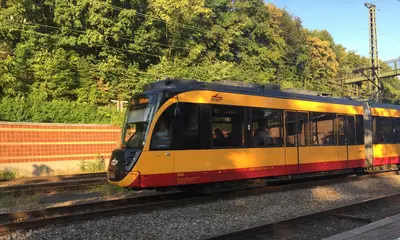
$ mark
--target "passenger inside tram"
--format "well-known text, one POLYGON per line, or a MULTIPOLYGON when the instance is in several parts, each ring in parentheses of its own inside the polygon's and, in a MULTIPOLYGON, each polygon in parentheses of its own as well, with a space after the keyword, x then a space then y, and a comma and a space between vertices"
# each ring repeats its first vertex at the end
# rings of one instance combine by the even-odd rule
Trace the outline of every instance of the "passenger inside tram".
POLYGON ((226 140, 224 135, 220 129, 218 128, 217 127, 214 131, 215 138, 213 140, 213 145, 216 146, 224 146, 225 142, 225 140, 226 140))
POLYGON ((269 132, 270 129, 267 127, 265 122, 264 121, 260 121, 259 124, 259 128, 256 132, 254 138, 254 146, 265 146, 270 145, 274 142, 272 142, 272 138, 269 132))
POLYGON ((170 146, 170 133, 167 122, 165 120, 161 120, 160 122, 159 120, 158 128, 156 131, 155 136, 153 139, 152 143, 153 147, 160 148, 169 148, 170 146))

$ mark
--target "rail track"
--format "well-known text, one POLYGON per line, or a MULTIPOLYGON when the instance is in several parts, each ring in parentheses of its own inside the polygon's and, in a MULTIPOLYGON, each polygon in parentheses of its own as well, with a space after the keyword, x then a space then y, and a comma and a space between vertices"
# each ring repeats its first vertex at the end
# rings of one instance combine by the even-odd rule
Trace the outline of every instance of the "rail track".
MULTIPOLYGON (((391 201, 400 201, 400 192, 392 194, 385 195, 358 202, 329 209, 279 221, 277 222, 268 222, 255 226, 228 233, 205 238, 203 238, 208 240, 243 239, 251 240, 254 239, 308 239, 311 235, 314 239, 318 239, 326 237, 342 232, 335 229, 336 225, 340 225, 339 222, 343 225, 343 221, 347 219, 347 224, 352 221, 351 226, 345 227, 345 231, 373 222, 372 217, 366 217, 371 213, 380 209, 391 201), (326 226, 330 226, 332 233, 327 232, 326 226), (308 235, 303 233, 308 232, 308 235)), ((392 213, 386 216, 387 217, 396 213, 392 213)))
MULTIPOLYGON (((42 226, 56 224, 78 220, 83 220, 128 213, 133 213, 177 207, 181 207, 185 205, 202 203, 214 201, 222 199, 226 200, 240 197, 251 196, 259 194, 264 194, 270 192, 279 192, 310 187, 350 181, 368 176, 356 177, 352 176, 344 178, 326 179, 322 180, 298 183, 289 182, 285 184, 259 188, 236 191, 231 191, 209 194, 180 192, 122 199, 118 200, 104 201, 82 204, 28 211, 13 212, 0 214, 0 233, 10 231, 40 227, 42 226)), ((374 175, 367 175, 372 177, 374 175)))
POLYGON ((77 180, 91 178, 102 177, 106 178, 106 173, 104 172, 100 172, 98 173, 94 173, 74 174, 64 175, 44 176, 32 177, 22 178, 18 178, 10 180, 0 180, 0 187, 3 186, 7 186, 21 184, 43 183, 44 182, 55 182, 64 181, 77 180))
POLYGON ((96 185, 103 184, 107 182, 106 175, 105 173, 94 173, 90 174, 86 174, 64 175, 56 176, 40 177, 24 178, 7 181, 0 182, 0 195, 19 195, 23 193, 26 194, 32 194, 41 193, 56 192, 79 189, 90 187, 96 185))

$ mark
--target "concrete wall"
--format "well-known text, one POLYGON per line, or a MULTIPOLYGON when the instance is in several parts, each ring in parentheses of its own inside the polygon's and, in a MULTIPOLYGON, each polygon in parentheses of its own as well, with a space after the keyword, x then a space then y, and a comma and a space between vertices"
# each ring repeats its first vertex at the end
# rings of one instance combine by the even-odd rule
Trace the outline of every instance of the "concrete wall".
POLYGON ((112 125, 74 124, 26 123, 0 122, 0 170, 16 170, 20 175, 27 176, 54 174, 72 173, 79 172, 79 164, 81 160, 94 160, 97 155, 101 155, 108 162, 112 150, 118 146, 120 142, 120 128, 112 125))

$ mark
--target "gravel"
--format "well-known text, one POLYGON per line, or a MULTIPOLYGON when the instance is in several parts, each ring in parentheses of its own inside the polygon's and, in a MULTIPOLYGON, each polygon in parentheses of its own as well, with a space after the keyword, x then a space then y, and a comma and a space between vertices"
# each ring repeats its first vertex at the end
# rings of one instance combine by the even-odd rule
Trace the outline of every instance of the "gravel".
MULTIPOLYGON (((107 194, 104 193, 95 189, 94 191, 87 191, 83 190, 79 191, 74 191, 62 193, 49 194, 34 196, 24 196, 21 198, 29 198, 32 200, 25 200, 25 202, 22 200, 23 205, 19 202, 17 206, 8 207, 4 207, 0 206, 0 213, 6 213, 11 212, 31 210, 57 207, 74 205, 94 202, 103 201, 116 200, 120 199, 136 197, 141 197, 162 194, 151 190, 145 190, 136 192, 132 191, 124 191, 123 193, 107 194)), ((9 199, 9 201, 21 201, 18 196, 14 198, 7 196, 9 199)))
MULTIPOLYGON (((341 233, 368 224, 367 222, 359 220, 344 218, 337 215, 327 216, 311 221, 293 225, 289 228, 281 229, 273 232, 263 233, 251 238, 246 238, 246 240, 260 239, 281 240, 298 240, 321 239, 341 233)), ((364 205, 345 210, 344 214, 356 217, 360 217, 373 222, 395 215, 400 214, 400 202, 397 197, 389 200, 381 201, 377 203, 364 204, 364 205)))
POLYGON ((336 183, 331 185, 317 186, 309 188, 240 198, 232 200, 225 200, 151 212, 147 213, 129 214, 86 221, 76 222, 63 225, 53 226, 35 230, 15 232, 0 237, 0 239, 131 239, 197 239, 228 232, 264 223, 277 221, 316 211, 339 206, 391 193, 400 192, 400 176, 394 175, 385 175, 380 177, 365 178, 343 183, 336 183))

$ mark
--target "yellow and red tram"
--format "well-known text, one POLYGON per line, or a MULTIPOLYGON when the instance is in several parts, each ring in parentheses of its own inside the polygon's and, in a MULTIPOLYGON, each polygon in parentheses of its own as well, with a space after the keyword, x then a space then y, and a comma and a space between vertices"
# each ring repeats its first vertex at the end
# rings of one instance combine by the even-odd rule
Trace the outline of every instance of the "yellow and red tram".
POLYGON ((176 79, 156 82, 148 85, 144 92, 133 97, 129 105, 122 134, 123 148, 114 150, 111 157, 108 169, 109 182, 119 186, 137 189, 178 186, 250 179, 298 176, 306 176, 313 174, 368 171, 377 167, 396 168, 400 161, 400 106, 383 104, 370 104, 353 100, 292 93, 257 85, 243 87, 176 79))

